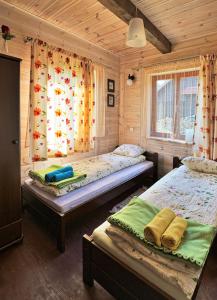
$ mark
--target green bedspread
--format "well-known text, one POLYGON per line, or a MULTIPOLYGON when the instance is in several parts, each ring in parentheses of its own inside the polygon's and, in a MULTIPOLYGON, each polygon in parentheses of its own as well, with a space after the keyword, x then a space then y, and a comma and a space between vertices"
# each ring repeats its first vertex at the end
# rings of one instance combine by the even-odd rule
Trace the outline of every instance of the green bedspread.
POLYGON ((119 227, 145 243, 150 245, 156 249, 160 250, 169 255, 189 261, 197 265, 201 266, 205 263, 210 247, 215 236, 216 231, 216 227, 210 225, 206 225, 202 224, 192 221, 188 220, 188 226, 186 230, 182 241, 179 247, 176 251, 172 251, 162 247, 158 247, 144 239, 144 229, 145 225, 149 223, 153 218, 153 217, 161 210, 147 202, 142 199, 136 197, 131 200, 129 204, 120 211, 109 217, 108 220, 110 223, 119 227))
POLYGON ((43 184, 52 186, 58 189, 61 189, 65 187, 70 184, 75 183, 82 180, 86 178, 87 175, 85 174, 79 174, 75 172, 73 177, 68 178, 57 182, 45 182, 45 176, 46 174, 57 170, 62 168, 62 166, 56 165, 51 165, 51 166, 45 169, 43 169, 35 171, 29 171, 29 176, 33 179, 35 179, 39 181, 43 184))

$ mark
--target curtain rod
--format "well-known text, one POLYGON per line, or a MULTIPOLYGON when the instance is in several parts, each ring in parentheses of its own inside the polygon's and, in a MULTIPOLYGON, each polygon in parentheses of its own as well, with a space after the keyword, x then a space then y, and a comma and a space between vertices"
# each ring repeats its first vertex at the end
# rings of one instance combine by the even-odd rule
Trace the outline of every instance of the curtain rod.
POLYGON ((199 58, 200 55, 195 55, 197 56, 191 56, 183 58, 170 60, 169 61, 156 63, 150 64, 145 65, 145 64, 131 69, 134 70, 138 70, 142 68, 154 67, 155 66, 162 65, 166 64, 165 65, 173 62, 177 62, 191 59, 198 58, 199 58))
POLYGON ((112 66, 109 65, 104 62, 100 61, 99 63, 97 60, 86 57, 70 51, 71 50, 64 49, 64 48, 52 45, 50 45, 50 43, 44 41, 39 37, 34 38, 30 36, 24 36, 23 40, 26 44, 34 42, 36 40, 40 40, 44 42, 52 47, 61 49, 61 51, 64 51, 69 53, 70 54, 74 54, 78 56, 80 58, 87 59, 87 60, 97 64, 102 65, 107 68, 113 70, 112 66))
POLYGON ((24 39, 24 43, 32 43, 37 42, 35 41, 41 42, 45 45, 52 49, 56 49, 61 52, 67 55, 67 56, 71 56, 73 55, 81 59, 86 60, 92 62, 93 62, 93 60, 84 56, 78 54, 69 50, 65 49, 64 50, 64 46, 59 47, 51 44, 45 41, 39 37, 34 38, 29 36, 24 36, 23 41, 24 39))

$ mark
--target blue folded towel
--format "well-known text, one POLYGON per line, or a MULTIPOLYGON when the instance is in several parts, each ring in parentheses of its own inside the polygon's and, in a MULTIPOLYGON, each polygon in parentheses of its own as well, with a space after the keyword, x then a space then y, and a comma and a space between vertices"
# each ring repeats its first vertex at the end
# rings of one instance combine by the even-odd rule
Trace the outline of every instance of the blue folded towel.
POLYGON ((52 178, 52 182, 56 182, 61 181, 65 179, 70 178, 74 176, 74 173, 72 171, 68 171, 66 172, 55 174, 52 178))
POLYGON ((48 182, 54 182, 53 177, 58 174, 62 174, 63 173, 68 172, 70 171, 73 175, 73 168, 70 166, 65 166, 67 167, 59 168, 59 169, 52 172, 47 173, 45 176, 45 181, 48 182))

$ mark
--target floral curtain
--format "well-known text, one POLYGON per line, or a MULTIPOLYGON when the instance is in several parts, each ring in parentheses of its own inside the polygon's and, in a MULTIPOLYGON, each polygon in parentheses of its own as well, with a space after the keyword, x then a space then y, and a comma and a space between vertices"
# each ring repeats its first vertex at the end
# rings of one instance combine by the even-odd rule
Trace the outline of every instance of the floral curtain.
POLYGON ((200 56, 200 62, 199 89, 197 102, 196 107, 195 134, 194 132, 194 155, 197 156, 215 160, 217 159, 217 106, 216 91, 217 87, 216 78, 217 64, 215 55, 200 56))
POLYGON ((32 157, 33 161, 44 160, 50 157, 60 157, 65 156, 77 151, 82 152, 88 151, 94 147, 95 133, 95 84, 94 67, 92 63, 85 58, 81 58, 75 55, 69 55, 63 50, 52 47, 46 43, 36 39, 32 47, 31 87, 31 101, 30 128, 32 157))

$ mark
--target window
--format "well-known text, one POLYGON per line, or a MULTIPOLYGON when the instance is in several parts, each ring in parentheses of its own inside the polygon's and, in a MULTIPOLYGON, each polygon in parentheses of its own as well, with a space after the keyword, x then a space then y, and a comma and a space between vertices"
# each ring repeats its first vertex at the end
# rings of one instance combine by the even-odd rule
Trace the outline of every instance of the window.
POLYGON ((191 141, 193 134, 193 130, 195 115, 197 93, 198 77, 198 71, 188 71, 176 73, 155 75, 152 76, 152 102, 151 125, 151 136, 156 137, 167 138, 177 140, 182 140, 191 141))
POLYGON ((78 56, 61 49, 50 46, 46 43, 39 40, 35 40, 32 46, 31 88, 30 121, 31 153, 33 161, 45 160, 51 157, 62 157, 73 154, 75 152, 86 152, 94 150, 96 127, 96 106, 98 106, 98 97, 99 81, 95 82, 96 76, 96 69, 95 64, 86 58, 78 56), (96 98, 96 92, 98 93, 96 98))

